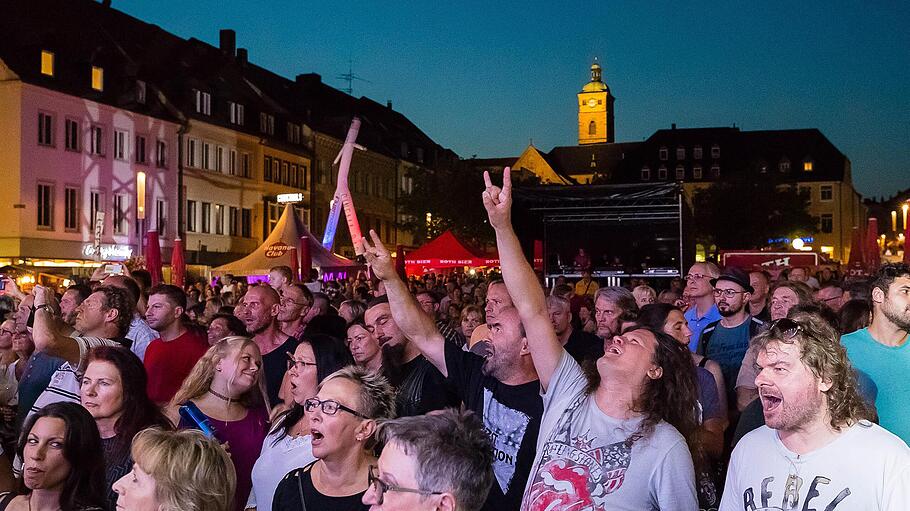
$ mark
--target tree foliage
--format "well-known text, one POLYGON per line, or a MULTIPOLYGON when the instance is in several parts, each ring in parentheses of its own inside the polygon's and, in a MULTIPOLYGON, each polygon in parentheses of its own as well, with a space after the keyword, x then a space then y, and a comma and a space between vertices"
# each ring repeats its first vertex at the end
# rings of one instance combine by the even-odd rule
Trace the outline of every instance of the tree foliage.
POLYGON ((718 182, 696 192, 693 197, 693 223, 696 242, 709 246, 714 243, 719 249, 756 249, 767 246, 769 239, 785 237, 803 236, 817 232, 818 218, 810 215, 807 209, 809 202, 808 195, 800 193, 795 185, 774 183, 770 181, 745 177, 718 182))

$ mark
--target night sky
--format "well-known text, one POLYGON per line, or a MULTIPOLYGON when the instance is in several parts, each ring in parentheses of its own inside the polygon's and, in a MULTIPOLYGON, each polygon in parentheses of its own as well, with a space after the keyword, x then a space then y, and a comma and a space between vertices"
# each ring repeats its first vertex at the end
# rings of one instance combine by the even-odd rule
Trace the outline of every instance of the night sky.
POLYGON ((290 78, 300 73, 319 72, 324 82, 340 89, 348 85, 338 77, 353 63, 353 72, 368 81, 354 81, 354 93, 384 103, 388 100, 437 142, 466 158, 518 156, 530 141, 543 150, 577 143, 576 93, 588 79, 589 64, 596 55, 604 67, 604 79, 616 97, 616 141, 637 141, 674 122, 680 127, 737 126, 746 130, 818 128, 851 160, 855 184, 862 195, 890 195, 910 184, 910 2, 628 2, 608 1, 442 2, 309 2, 278 0, 114 0, 112 6, 183 37, 195 37, 217 46, 219 28, 235 28, 238 47, 249 48, 250 61, 290 78))

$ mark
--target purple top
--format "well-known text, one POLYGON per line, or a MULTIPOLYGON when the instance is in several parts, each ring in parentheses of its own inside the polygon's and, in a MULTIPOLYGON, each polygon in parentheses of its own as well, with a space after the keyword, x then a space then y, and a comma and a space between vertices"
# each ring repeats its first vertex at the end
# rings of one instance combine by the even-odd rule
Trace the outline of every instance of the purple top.
MULTIPOLYGON (((230 456, 235 468, 237 479, 237 485, 234 500, 234 510, 243 511, 249 494, 252 487, 251 474, 254 464, 259 456, 263 441, 269 430, 267 410, 263 407, 254 409, 250 409, 245 417, 240 420, 227 422, 218 420, 207 416, 209 423, 215 431, 215 438, 222 443, 227 443, 230 456)), ((181 417, 177 429, 196 429, 195 425, 181 417)))

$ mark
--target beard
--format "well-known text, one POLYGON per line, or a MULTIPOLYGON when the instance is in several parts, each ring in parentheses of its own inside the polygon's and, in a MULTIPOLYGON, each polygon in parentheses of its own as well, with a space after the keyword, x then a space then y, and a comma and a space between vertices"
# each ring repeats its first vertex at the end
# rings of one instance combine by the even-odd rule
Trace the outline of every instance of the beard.
POLYGON ((901 311, 896 304, 886 298, 882 305, 882 312, 885 317, 903 331, 910 332, 910 311, 907 310, 901 311))
POLYGON ((384 344, 381 348, 382 370, 392 385, 397 387, 401 382, 404 376, 402 369, 405 364, 404 358, 405 354, 405 347, 403 343, 395 345, 384 344))
POLYGON ((725 317, 729 317, 737 314, 744 308, 742 303, 735 307, 730 305, 725 302, 721 302, 718 305, 718 311, 721 316, 725 317))

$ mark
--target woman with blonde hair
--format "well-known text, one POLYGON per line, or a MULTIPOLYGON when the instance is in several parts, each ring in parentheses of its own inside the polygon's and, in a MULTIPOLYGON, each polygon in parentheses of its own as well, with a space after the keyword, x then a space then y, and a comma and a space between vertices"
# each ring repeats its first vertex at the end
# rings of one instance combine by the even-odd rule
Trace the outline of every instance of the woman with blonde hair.
POLYGON ((131 455, 135 461, 132 470, 114 484, 113 489, 118 495, 117 508, 133 511, 228 511, 233 507, 236 482, 235 470, 229 455, 215 440, 207 438, 201 432, 190 430, 172 432, 155 429, 148 429, 137 434, 132 443, 131 455))
POLYGON ((358 366, 348 366, 330 375, 319 384, 317 394, 305 401, 304 408, 309 416, 312 452, 317 460, 287 474, 278 485, 273 498, 273 511, 296 511, 302 509, 318 509, 322 511, 368 510, 361 500, 368 489, 372 471, 378 462, 373 450, 375 443, 373 436, 379 421, 393 418, 395 411, 395 394, 387 379, 358 366))
POLYGON ((251 487, 251 471, 260 451, 260 447, 268 431, 268 414, 264 380, 261 376, 262 358, 258 347, 251 338, 230 335, 212 346, 196 364, 171 402, 167 414, 177 425, 178 429, 199 429, 210 432, 219 442, 228 444, 237 479, 234 509, 242 510, 251 487))

